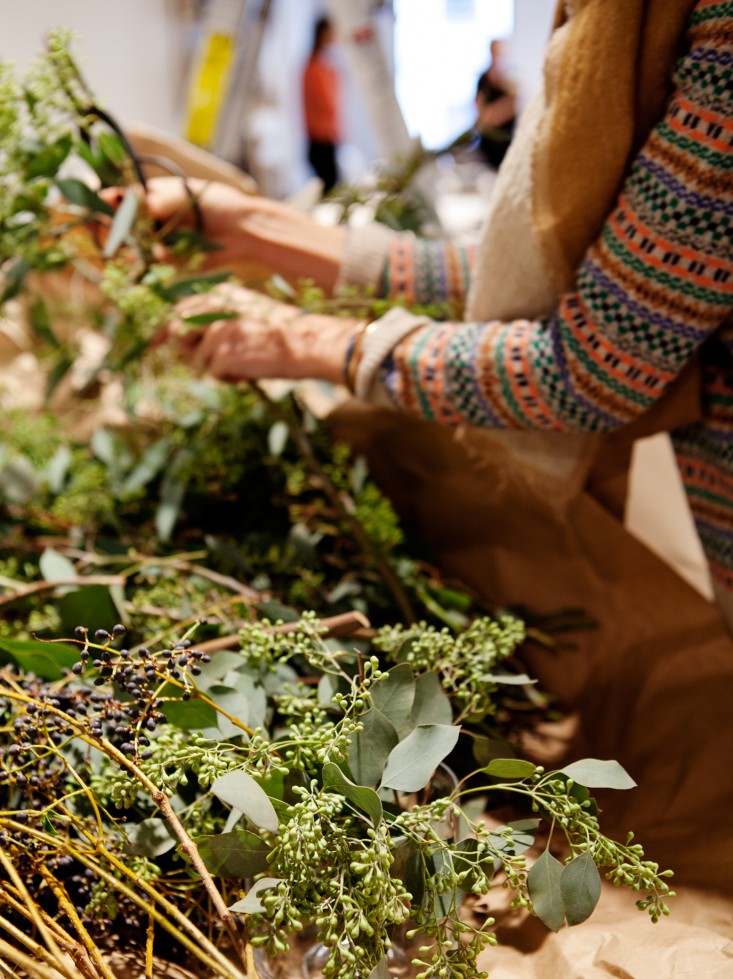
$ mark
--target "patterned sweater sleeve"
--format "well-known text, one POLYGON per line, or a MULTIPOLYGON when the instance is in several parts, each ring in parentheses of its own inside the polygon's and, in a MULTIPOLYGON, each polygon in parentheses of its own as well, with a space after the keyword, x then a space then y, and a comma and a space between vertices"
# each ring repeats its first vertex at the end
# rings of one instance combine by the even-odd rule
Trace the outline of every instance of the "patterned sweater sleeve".
POLYGON ((343 266, 339 275, 338 289, 350 286, 376 287, 377 295, 402 300, 411 305, 427 305, 443 303, 459 312, 465 307, 477 249, 472 245, 460 245, 448 241, 419 238, 409 232, 392 232, 382 225, 375 225, 350 230, 343 266))
MULTIPOLYGON (((676 66, 674 92, 666 111, 635 160, 612 213, 579 270, 574 291, 563 296, 556 312, 545 320, 478 323, 437 323, 416 319, 411 333, 402 324, 399 341, 374 373, 374 383, 361 383, 370 400, 389 400, 400 408, 448 424, 557 430, 608 431, 621 426, 647 410, 679 373, 698 347, 714 332, 733 307, 733 12, 731 3, 699 3, 690 21, 691 48, 676 66)), ((393 255, 384 277, 392 285, 419 273, 395 270, 393 255)))

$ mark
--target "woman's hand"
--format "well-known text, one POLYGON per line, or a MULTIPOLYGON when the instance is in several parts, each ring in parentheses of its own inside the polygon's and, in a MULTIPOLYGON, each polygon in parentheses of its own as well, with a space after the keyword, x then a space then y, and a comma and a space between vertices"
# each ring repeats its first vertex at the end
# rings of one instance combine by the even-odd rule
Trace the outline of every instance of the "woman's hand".
MULTIPOLYGON (((225 267, 245 278, 250 278, 255 270, 269 274, 276 272, 293 281, 308 277, 330 293, 336 280, 345 248, 345 229, 341 227, 325 227, 285 204, 256 195, 249 195, 229 185, 191 178, 185 183, 196 199, 201 213, 204 235, 220 248, 206 257, 206 267, 225 267)), ((194 204, 183 181, 175 176, 150 179, 145 201, 148 212, 161 226, 194 227, 194 204)))
POLYGON ((189 297, 177 305, 175 318, 168 328, 168 336, 177 342, 183 356, 193 366, 221 380, 232 381, 248 379, 279 378, 297 379, 312 378, 341 383, 349 340, 361 321, 314 314, 302 314, 295 308, 248 289, 224 284, 208 293, 189 297), (191 318, 211 316, 221 312, 222 318, 202 326, 191 322, 191 318))

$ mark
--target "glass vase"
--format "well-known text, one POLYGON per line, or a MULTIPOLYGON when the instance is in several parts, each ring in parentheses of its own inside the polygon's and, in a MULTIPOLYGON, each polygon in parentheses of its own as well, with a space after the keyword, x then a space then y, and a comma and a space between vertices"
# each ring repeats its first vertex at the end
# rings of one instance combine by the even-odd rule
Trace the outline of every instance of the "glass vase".
MULTIPOLYGON (((329 951, 324 945, 319 943, 311 948, 303 957, 301 969, 302 979, 325 979, 322 970, 329 958, 329 951)), ((398 944, 394 944, 387 954, 388 967, 390 979, 411 979, 415 974, 410 957, 402 946, 398 944)))

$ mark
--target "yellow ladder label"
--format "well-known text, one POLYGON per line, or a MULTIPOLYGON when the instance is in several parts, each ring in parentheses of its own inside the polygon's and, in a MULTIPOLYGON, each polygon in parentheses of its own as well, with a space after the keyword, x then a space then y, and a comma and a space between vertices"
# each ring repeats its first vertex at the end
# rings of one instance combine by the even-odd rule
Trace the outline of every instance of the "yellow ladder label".
POLYGON ((208 147, 214 136, 217 123, 226 94, 234 57, 234 38, 228 34, 212 32, 207 39, 198 63, 196 74, 190 89, 187 110, 186 136, 188 140, 203 147, 208 147))

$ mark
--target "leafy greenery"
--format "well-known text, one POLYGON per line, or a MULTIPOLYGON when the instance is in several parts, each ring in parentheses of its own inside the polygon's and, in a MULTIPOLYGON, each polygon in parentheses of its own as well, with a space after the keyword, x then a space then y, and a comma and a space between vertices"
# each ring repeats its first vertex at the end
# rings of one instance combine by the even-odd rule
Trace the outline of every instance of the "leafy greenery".
MULTIPOLYGON (((599 868, 615 883, 637 890, 653 920, 667 912, 667 879, 630 838, 622 845, 604 837, 589 787, 631 788, 631 779, 613 762, 588 759, 552 773, 521 757, 522 730, 553 707, 514 659, 527 628, 507 611, 489 609, 456 583, 445 583, 408 538, 361 460, 335 444, 293 389, 277 396, 258 387, 215 386, 172 364, 154 340, 176 300, 228 278, 200 272, 201 255, 212 246, 198 232, 193 198, 193 223, 158 229, 148 220, 132 184, 145 184, 144 167, 111 117, 96 105, 69 56, 68 39, 58 33, 26 79, 0 65, 0 303, 21 299, 34 340, 46 409, 7 411, 0 447, 0 958, 25 976, 114 977, 104 954, 112 936, 135 951, 151 976, 154 949, 230 979, 257 976, 253 948, 283 953, 303 928, 325 946, 325 974, 341 979, 381 979, 395 931, 417 932, 416 967, 421 977, 478 976, 477 954, 495 938, 459 913, 465 898, 502 885, 553 929, 587 919, 599 896, 599 868), (517 818, 492 829, 477 814, 475 800, 513 806, 517 818), (115 420, 88 424, 111 390, 115 420), (82 305, 68 301, 68 281, 90 287, 82 305), (113 184, 124 192, 116 210, 103 193, 113 184), (65 414, 56 408, 66 386, 65 414)), ((305 308, 360 314, 383 312, 384 302, 371 294, 346 294, 336 303, 306 282, 287 297, 305 308)), ((404 178, 393 175, 379 202, 404 222, 418 218, 419 206, 406 202, 404 178)))
MULTIPOLYGON (((183 918, 204 932, 212 911, 197 893, 197 870, 219 901, 220 927, 229 921, 225 908, 248 917, 250 942, 275 955, 289 948, 289 936, 309 925, 330 952, 325 973, 341 979, 365 979, 384 961, 394 928, 406 923, 423 937, 417 963, 423 979, 447 974, 480 977, 476 956, 495 936, 465 921, 457 912, 467 893, 486 893, 500 882, 514 890, 516 906, 532 908, 552 928, 580 923, 591 913, 600 893, 599 866, 614 881, 648 893, 643 903, 654 919, 666 912, 666 878, 636 844, 618 845, 601 834, 595 806, 582 783, 625 788, 631 783, 619 767, 588 759, 562 772, 549 772, 519 759, 481 765, 441 790, 434 778, 460 738, 470 735, 456 719, 462 710, 433 671, 421 672, 358 650, 358 643, 333 641, 315 615, 305 614, 293 630, 264 620, 242 628, 240 651, 212 657, 186 638, 159 648, 150 645, 122 648, 126 629, 76 630, 77 657, 60 680, 37 679, 56 673, 56 644, 43 646, 51 655, 35 664, 36 677, 5 668, 0 674, 5 761, 0 771, 7 795, 0 819, 8 880, 42 874, 49 888, 39 906, 76 935, 98 936, 106 922, 144 931, 146 915, 177 939, 183 918), (475 794, 516 797, 552 827, 543 853, 528 872, 525 854, 541 820, 524 818, 494 830, 470 815, 466 802, 475 794), (550 855, 558 832, 570 849, 564 864, 550 855), (257 878, 266 880, 241 901, 238 889, 257 878), (370 764, 365 766, 359 737, 368 735, 370 764), (69 916, 68 902, 82 907, 81 921, 69 916)), ((448 639, 422 625, 412 633, 445 651, 448 639)), ((202 941, 198 958, 211 966, 216 948, 202 941)), ((31 912, 17 899, 12 906, 18 921, 31 912)), ((23 663, 24 649, 8 647, 12 662, 23 663)), ((478 622, 473 627, 490 636, 492 623, 478 622)))

